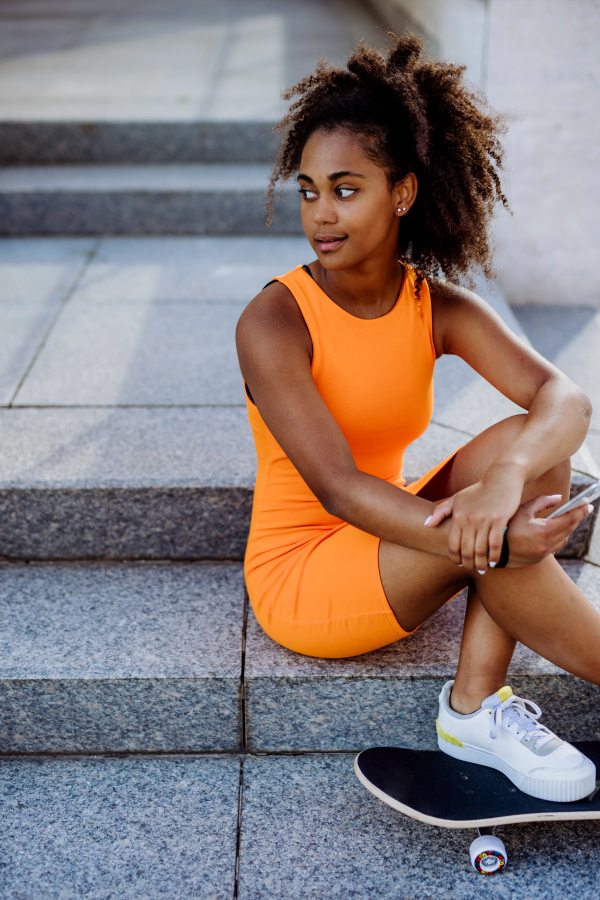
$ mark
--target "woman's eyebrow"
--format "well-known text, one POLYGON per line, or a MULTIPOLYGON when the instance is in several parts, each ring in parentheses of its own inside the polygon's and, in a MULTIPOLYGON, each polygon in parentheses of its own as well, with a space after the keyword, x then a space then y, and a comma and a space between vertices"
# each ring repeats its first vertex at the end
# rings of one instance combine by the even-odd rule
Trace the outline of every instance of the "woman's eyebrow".
POLYGON ((366 178, 362 174, 349 171, 341 171, 330 174, 327 179, 332 182, 340 178, 349 176, 351 177, 366 178))
MULTIPOLYGON (((352 172, 347 170, 335 172, 328 176, 328 180, 331 182, 338 180, 340 178, 349 176, 352 177, 364 178, 367 177, 359 173, 352 172)), ((312 184, 314 183, 313 179, 303 173, 299 173, 296 180, 303 180, 308 182, 312 184)))

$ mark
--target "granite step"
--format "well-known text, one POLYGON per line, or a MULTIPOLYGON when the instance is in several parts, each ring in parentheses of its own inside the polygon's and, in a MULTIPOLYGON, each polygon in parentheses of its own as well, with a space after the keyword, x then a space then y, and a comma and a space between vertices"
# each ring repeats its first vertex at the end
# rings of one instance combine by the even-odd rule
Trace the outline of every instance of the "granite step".
MULTIPOLYGON (((362 657, 338 660, 306 658, 280 647, 260 629, 246 601, 242 566, 238 563, 147 563, 83 563, 3 564, 0 568, 0 755, 154 753, 259 753, 352 751, 379 744, 435 749, 436 699, 441 685, 455 674, 465 603, 464 593, 443 608, 410 637, 362 657)), ((519 645, 511 666, 510 681, 518 695, 531 697, 544 709, 544 721, 568 739, 600 738, 597 713, 600 689, 572 677, 519 645)), ((600 609, 600 568, 581 562, 564 562, 565 570, 600 609)))
POLYGON ((213 120, 177 121, 72 121, 0 121, 0 166, 22 166, 90 164, 226 163, 264 163, 273 160, 279 140, 273 130, 274 121, 213 120))
POLYGON ((244 579, 240 564, 211 564, 207 565, 161 564, 117 565, 1 565, 0 594, 1 619, 0 642, 0 753, 196 752, 237 751, 243 746, 241 677, 244 634, 244 579))
MULTIPOLYGON (((2 278, 0 354, 0 555, 12 559, 159 559, 242 558, 248 529, 255 473, 255 456, 234 344, 234 326, 248 299, 276 274, 310 259, 311 250, 304 238, 282 237, 188 237, 83 239, 31 238, 6 240, 0 244, 0 274, 2 278)), ((413 481, 492 422, 520 411, 459 359, 445 356, 435 367, 436 396, 433 422, 425 434, 406 451, 405 473, 413 481)), ((480 289, 517 334, 523 331, 500 293, 481 284, 480 289)), ((593 457, 581 451, 574 459, 574 490, 595 474, 593 457)), ((588 518, 567 553, 585 556, 593 520, 588 518)))
POLYGON ((0 235, 22 235, 177 234, 302 234, 298 205, 290 187, 276 201, 272 228, 266 225, 265 192, 270 171, 269 165, 254 163, 218 163, 214 162, 152 165, 81 165, 10 167, 0 171, 0 235))
MULTIPOLYGON (((466 598, 465 591, 427 620, 415 634, 374 652, 350 659, 318 659, 302 656, 279 646, 262 631, 250 609, 246 637, 245 670, 246 747, 252 752, 282 752, 350 750, 376 745, 431 749, 438 747, 435 726, 438 694, 442 685, 454 676, 458 658, 466 598)), ((567 674, 519 643, 509 670, 509 682, 518 696, 531 697, 543 710, 544 722, 567 740, 600 740, 599 704, 600 689, 567 674)), ((566 561, 561 564, 596 608, 600 610, 600 567, 579 561, 566 561)))

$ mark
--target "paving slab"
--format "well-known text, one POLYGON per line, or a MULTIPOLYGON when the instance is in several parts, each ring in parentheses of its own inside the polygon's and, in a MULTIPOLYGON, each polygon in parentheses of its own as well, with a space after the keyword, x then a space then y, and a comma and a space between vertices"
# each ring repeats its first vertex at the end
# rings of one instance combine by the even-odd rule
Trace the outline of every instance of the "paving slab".
POLYGON ((74 239, 58 242, 52 240, 32 242, 26 239, 0 241, 0 406, 10 402, 65 299, 69 297, 89 260, 94 244, 91 239, 74 239))
POLYGON ((284 274, 297 266, 312 260, 313 252, 305 237, 271 236, 267 238, 256 236, 184 237, 130 237, 101 238, 94 258, 78 284, 73 299, 106 302, 173 300, 218 300, 248 302, 274 276, 284 274))
POLYGON ((234 895, 239 766, 236 759, 182 758, 76 759, 0 760, 0 787, 3 809, 0 837, 2 848, 2 895, 5 900, 65 900, 106 900, 115 896, 127 900, 183 900, 200 897, 210 900, 224 900, 234 895))
POLYGON ((0 682, 1 706, 0 753, 11 753, 235 750, 241 745, 240 685, 244 596, 243 572, 240 565, 5 565, 1 566, 0 607, 0 682))
POLYGON ((594 900, 600 889, 598 836, 600 828, 597 822, 553 823, 498 828, 496 832, 506 843, 509 860, 506 871, 495 878, 483 878, 470 866, 468 849, 476 831, 439 829, 400 815, 368 793, 354 776, 351 756, 331 756, 249 759, 244 762, 244 802, 240 851, 239 900, 304 900, 308 898, 385 898, 389 900, 487 900, 525 896, 540 900, 594 900))
POLYGON ((174 0, 167 6, 157 1, 106 4, 103 0, 83 0, 75 5, 67 0, 53 0, 42 5, 34 0, 2 3, 0 57, 0 119, 18 121, 194 122, 200 120, 275 120, 284 108, 279 95, 282 89, 307 74, 322 54, 341 61, 360 37, 377 42, 384 36, 374 16, 358 0, 308 0, 300 5, 280 0, 232 0, 216 5, 208 0, 174 0))
MULTIPOLYGON (((252 751, 358 750, 375 745, 392 745, 434 750, 438 744, 435 729, 438 693, 444 682, 454 676, 460 646, 465 602, 464 592, 429 619, 414 635, 374 652, 350 659, 317 659, 296 654, 277 645, 261 629, 250 610, 246 642, 245 675, 247 746, 252 751)), ((568 740, 600 739, 598 708, 600 689, 568 674, 519 644, 510 667, 510 682, 518 695, 531 698, 543 708, 544 722, 568 740)), ((600 568, 579 562, 565 562, 563 566, 596 607, 600 610, 600 568)))
POLYGON ((272 227, 266 224, 265 194, 270 166, 251 164, 187 163, 155 165, 10 167, 0 171, 0 234, 10 235, 191 234, 302 234, 297 195, 290 186, 275 197, 272 227))
MULTIPOLYGON (((514 306, 513 311, 535 348, 577 383, 590 397, 594 410, 591 423, 591 430, 600 431, 600 368, 598 361, 600 354, 600 312, 589 307, 565 306, 531 306, 514 306)), ((600 462, 600 453, 595 453, 595 459, 600 462)))
POLYGON ((124 406, 245 405, 244 390, 235 348, 235 328, 246 303, 219 301, 132 301, 95 303, 73 299, 63 311, 13 403, 17 406, 124 406))

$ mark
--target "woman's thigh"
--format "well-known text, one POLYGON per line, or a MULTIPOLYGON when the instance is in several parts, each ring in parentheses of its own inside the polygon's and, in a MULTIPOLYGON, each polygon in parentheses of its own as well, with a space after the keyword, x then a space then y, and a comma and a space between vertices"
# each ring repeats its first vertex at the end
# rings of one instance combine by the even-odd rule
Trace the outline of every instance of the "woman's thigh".
MULTIPOLYGON (((418 626, 458 591, 472 582, 464 576, 461 569, 448 559, 381 541, 379 553, 380 576, 388 601, 401 627, 408 631, 418 626)), ((435 502, 451 495, 480 480, 501 451, 516 437, 523 427, 528 417, 524 414, 511 417, 491 426, 460 449, 456 455, 420 492, 420 496, 435 502)), ((562 493, 564 499, 568 498, 570 478, 570 467, 567 461, 526 486, 523 492, 523 503, 542 493, 562 493)))
MULTIPOLYGON (((524 426, 527 419, 526 413, 510 417, 495 424, 478 435, 460 449, 456 455, 418 494, 424 498, 435 502, 450 496, 480 480, 503 449, 515 439, 524 426)), ((568 499, 570 483, 570 462, 566 461, 525 486, 522 498, 523 503, 541 494, 562 492, 564 500, 568 499)))

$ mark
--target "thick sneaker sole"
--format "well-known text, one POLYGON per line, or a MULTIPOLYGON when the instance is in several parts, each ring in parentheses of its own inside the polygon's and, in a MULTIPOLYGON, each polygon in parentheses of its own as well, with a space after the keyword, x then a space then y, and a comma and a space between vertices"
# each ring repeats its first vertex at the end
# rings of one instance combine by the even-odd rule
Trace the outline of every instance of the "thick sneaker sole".
POLYGON ((536 777, 518 772, 496 756, 480 749, 452 744, 438 736, 438 746, 441 751, 457 759, 493 768, 503 773, 517 787, 525 793, 536 798, 556 802, 573 802, 587 797, 596 789, 596 770, 594 764, 585 757, 580 765, 572 769, 557 770, 555 779, 536 777))

